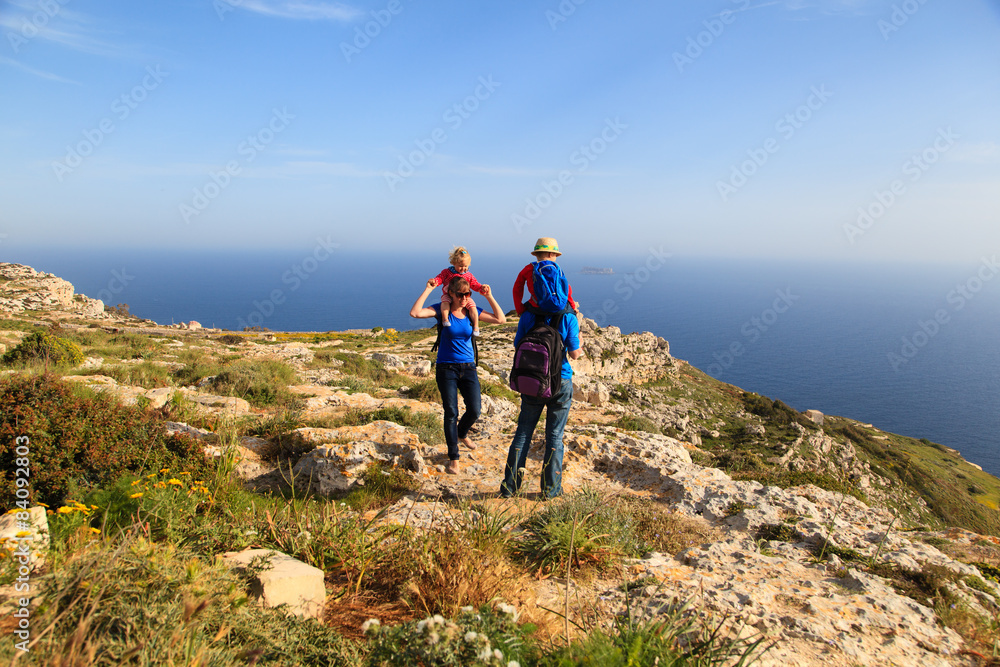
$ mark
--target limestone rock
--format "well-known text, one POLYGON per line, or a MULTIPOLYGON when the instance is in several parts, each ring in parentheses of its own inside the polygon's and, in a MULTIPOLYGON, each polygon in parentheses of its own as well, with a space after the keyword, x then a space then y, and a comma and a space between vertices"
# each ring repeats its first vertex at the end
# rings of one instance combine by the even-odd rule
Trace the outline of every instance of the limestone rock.
POLYGON ((37 506, 22 510, 17 510, 0 516, 0 549, 6 550, 12 559, 20 565, 25 565, 33 569, 42 568, 49 546, 49 531, 46 512, 43 507, 37 506))
POLYGON ((99 317, 105 314, 105 306, 102 300, 90 298, 84 295, 76 295, 76 309, 77 313, 85 317, 99 317))
POLYGON ((371 355, 371 360, 379 362, 391 369, 397 369, 402 368, 406 365, 399 356, 392 354, 377 352, 371 355))
POLYGON ((431 373, 431 362, 428 360, 419 360, 414 362, 408 367, 408 371, 413 375, 420 377, 428 377, 431 373))
POLYGON ((358 477, 373 463, 377 461, 396 467, 400 467, 418 474, 425 474, 428 468, 418 448, 405 444, 363 441, 344 444, 322 444, 301 458, 292 470, 295 485, 300 488, 308 488, 316 494, 327 496, 347 490, 357 483, 358 477))
POLYGON ((579 379, 575 373, 573 380, 574 388, 573 399, 586 402, 597 407, 607 404, 610 400, 610 392, 607 386, 600 382, 589 379, 581 375, 579 379))
POLYGON ((48 273, 39 272, 30 267, 18 264, 0 263, 0 277, 7 280, 0 284, 0 314, 15 314, 30 310, 73 310, 74 287, 71 283, 48 273))
POLYGON ((376 421, 369 424, 332 429, 306 428, 297 429, 290 434, 293 445, 318 445, 293 467, 292 472, 296 485, 307 485, 317 493, 326 496, 347 490, 357 482, 357 478, 368 466, 377 461, 406 469, 418 474, 425 474, 428 468, 420 451, 419 438, 394 422, 376 421))
POLYGON ((818 410, 811 409, 805 411, 804 414, 806 418, 819 425, 822 425, 824 421, 824 414, 818 410))
POLYGON ((398 444, 413 447, 418 447, 420 443, 419 438, 404 427, 389 421, 378 420, 370 423, 358 426, 346 426, 332 429, 305 427, 294 430, 289 434, 290 442, 295 446, 311 445, 316 446, 338 442, 370 441, 382 444, 398 444))
POLYGON ((363 392, 349 393, 345 391, 340 387, 325 387, 313 385, 298 385, 289 387, 289 391, 302 396, 305 402, 304 414, 308 416, 319 416, 331 412, 342 412, 348 409, 374 410, 385 407, 409 407, 415 411, 426 411, 437 410, 441 408, 417 400, 395 397, 377 398, 363 392))
POLYGON ((289 613, 304 617, 322 619, 325 602, 324 572, 283 553, 268 549, 251 549, 240 552, 229 552, 221 556, 231 568, 245 571, 258 562, 267 562, 266 568, 254 577, 250 587, 250 594, 266 608, 274 608, 284 605, 289 613))

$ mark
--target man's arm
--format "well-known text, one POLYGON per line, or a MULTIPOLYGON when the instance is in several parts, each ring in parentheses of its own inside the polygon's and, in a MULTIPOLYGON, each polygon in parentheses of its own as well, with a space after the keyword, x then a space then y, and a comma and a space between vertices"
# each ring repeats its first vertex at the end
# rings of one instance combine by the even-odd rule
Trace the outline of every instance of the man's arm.
POLYGON ((579 323, 575 315, 568 315, 563 317, 566 324, 566 330, 564 336, 565 349, 569 358, 575 360, 584 355, 580 343, 580 334, 579 323))

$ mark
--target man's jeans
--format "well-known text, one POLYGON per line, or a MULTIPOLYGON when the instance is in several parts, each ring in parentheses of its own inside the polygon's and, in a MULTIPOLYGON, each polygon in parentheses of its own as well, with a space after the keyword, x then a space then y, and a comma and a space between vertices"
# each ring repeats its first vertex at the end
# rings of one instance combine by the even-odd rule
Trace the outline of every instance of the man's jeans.
POLYGON ((459 460, 458 440, 466 436, 479 417, 481 410, 481 390, 475 364, 471 363, 437 363, 436 368, 436 380, 441 395, 444 412, 444 432, 448 450, 448 460, 459 460), (457 395, 460 391, 467 409, 459 421, 458 417, 458 408, 457 395))
POLYGON ((519 493, 533 433, 543 409, 547 407, 545 427, 545 444, 541 483, 542 498, 554 498, 562 493, 561 483, 563 452, 563 434, 572 403, 573 385, 571 378, 562 378, 560 390, 549 399, 541 399, 522 395, 517 428, 508 453, 504 479, 499 493, 506 497, 519 493))

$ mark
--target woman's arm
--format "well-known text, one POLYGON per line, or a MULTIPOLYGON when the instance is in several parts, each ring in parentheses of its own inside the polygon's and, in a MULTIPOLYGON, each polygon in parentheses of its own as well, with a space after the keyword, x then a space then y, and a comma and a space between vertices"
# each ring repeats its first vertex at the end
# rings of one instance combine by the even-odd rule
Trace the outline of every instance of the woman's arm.
POLYGON ((434 279, 430 279, 423 291, 411 308, 410 312, 410 316, 416 318, 426 318, 435 317, 437 313, 434 308, 425 307, 424 303, 429 294, 435 289, 434 279))
POLYGON ((483 296, 486 296, 493 313, 482 313, 479 318, 481 322, 497 324, 504 324, 506 319, 498 303, 493 296, 492 292, 488 286, 484 286, 483 296))

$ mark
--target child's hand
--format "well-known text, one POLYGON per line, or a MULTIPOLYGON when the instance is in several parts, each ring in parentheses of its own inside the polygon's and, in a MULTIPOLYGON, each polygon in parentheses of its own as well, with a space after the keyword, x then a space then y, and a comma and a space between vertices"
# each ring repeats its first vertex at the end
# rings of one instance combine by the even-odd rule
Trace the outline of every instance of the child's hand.
POLYGON ((483 296, 488 297, 490 296, 491 289, 489 285, 487 284, 482 284, 480 292, 483 296))
POLYGON ((427 281, 427 287, 428 289, 432 289, 437 286, 436 278, 432 278, 427 281))

